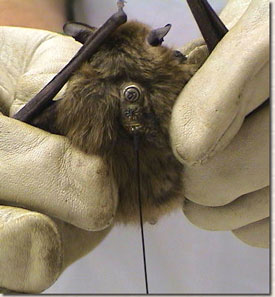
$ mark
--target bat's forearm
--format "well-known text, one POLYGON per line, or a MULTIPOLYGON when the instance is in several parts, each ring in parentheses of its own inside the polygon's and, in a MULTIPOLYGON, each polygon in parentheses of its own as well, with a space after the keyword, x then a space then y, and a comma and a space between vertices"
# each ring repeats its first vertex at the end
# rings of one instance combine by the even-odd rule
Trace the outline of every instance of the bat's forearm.
POLYGON ((31 120, 30 124, 34 126, 44 130, 52 133, 55 134, 61 135, 60 130, 57 126, 56 124, 57 112, 57 107, 58 103, 55 101, 51 101, 51 103, 49 107, 45 109, 42 113, 38 115, 32 120, 31 120))

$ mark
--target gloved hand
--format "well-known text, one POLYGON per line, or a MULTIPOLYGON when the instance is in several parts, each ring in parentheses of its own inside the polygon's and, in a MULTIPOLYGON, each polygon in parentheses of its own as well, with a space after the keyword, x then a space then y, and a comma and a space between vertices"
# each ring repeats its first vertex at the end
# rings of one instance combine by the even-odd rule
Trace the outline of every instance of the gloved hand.
MULTIPOLYGON (((192 223, 204 229, 211 230, 231 230, 239 238, 246 243, 257 247, 268 247, 269 241, 269 104, 259 107, 269 96, 269 2, 265 0, 230 0, 221 14, 221 18, 230 31, 217 46, 200 69, 183 90, 174 107, 171 126, 171 135, 174 153, 185 166, 183 179, 185 192, 186 202, 183 209, 186 216, 192 223)), ((182 50, 188 57, 190 61, 199 61, 205 59, 206 46, 197 41, 185 46, 182 50)))
MULTIPOLYGON (((116 208, 117 200, 116 187, 104 164, 100 158, 88 156, 71 146, 65 137, 54 135, 7 117, 12 115, 47 83, 71 58, 81 45, 71 38, 45 31, 29 29, 6 27, 1 27, 0 32, 1 51, 0 58, 0 111, 5 115, 0 115, 0 198, 1 204, 0 211, 0 287, 15 291, 32 293, 39 292, 49 287, 56 279, 65 267, 94 248, 104 237, 108 233, 116 208), (89 232, 81 229, 96 231, 106 229, 98 232, 89 232), (32 211, 24 210, 18 207, 23 207, 32 211), (53 219, 43 214, 58 218, 53 219)), ((58 97, 62 96, 62 89, 58 97)))

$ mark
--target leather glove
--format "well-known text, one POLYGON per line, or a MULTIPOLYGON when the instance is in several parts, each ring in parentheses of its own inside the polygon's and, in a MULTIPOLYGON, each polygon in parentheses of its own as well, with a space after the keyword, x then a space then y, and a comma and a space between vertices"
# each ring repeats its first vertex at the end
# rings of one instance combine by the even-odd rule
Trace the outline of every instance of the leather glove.
MULTIPOLYGON (((257 247, 269 247, 269 104, 263 104, 269 96, 269 2, 265 0, 230 0, 221 14, 221 18, 230 30, 217 46, 200 69, 192 78, 180 95, 174 107, 171 125, 171 134, 173 149, 176 156, 185 166, 184 179, 183 177, 186 200, 184 207, 184 214, 191 222, 201 228, 209 230, 230 230, 240 239, 250 245, 257 247)), ((182 50, 190 61, 196 61, 205 60, 207 49, 201 42, 195 41, 185 46, 182 50)))
MULTIPOLYGON (((0 32, 1 51, 0 60, 0 110, 5 115, 0 115, 0 205, 0 287, 19 292, 37 293, 42 291, 50 286, 68 265, 94 248, 105 236, 108 232, 116 209, 117 201, 116 187, 101 158, 88 156, 71 146, 65 137, 54 135, 7 117, 12 115, 35 94, 68 62, 81 45, 71 38, 45 31, 10 27, 1 27, 0 32), (19 208, 23 207, 30 210, 19 208)), ((62 89, 57 97, 62 97, 62 89)))

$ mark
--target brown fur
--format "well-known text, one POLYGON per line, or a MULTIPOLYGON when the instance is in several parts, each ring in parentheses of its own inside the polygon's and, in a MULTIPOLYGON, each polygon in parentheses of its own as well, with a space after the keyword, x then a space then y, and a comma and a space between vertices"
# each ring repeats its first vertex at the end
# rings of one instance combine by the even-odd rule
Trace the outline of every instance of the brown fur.
POLYGON ((169 134, 169 126, 172 107, 181 90, 193 74, 196 67, 183 62, 175 56, 173 50, 163 46, 152 47, 145 41, 151 29, 139 22, 129 22, 118 29, 100 48, 90 61, 84 64, 68 83, 64 98, 57 103, 41 117, 35 120, 34 124, 47 130, 67 136, 73 144, 89 154, 98 154, 105 159, 117 183, 119 191, 119 203, 117 213, 117 221, 128 223, 137 221, 139 217, 139 208, 137 196, 136 163, 132 137, 126 132, 121 123, 120 99, 122 86, 128 83, 137 83, 141 87, 144 97, 144 113, 154 115, 154 125, 157 132, 154 138, 143 134, 140 141, 140 158, 141 192, 144 221, 154 220, 171 209, 180 205, 183 200, 183 192, 181 178, 183 167, 175 158, 170 147, 169 134))

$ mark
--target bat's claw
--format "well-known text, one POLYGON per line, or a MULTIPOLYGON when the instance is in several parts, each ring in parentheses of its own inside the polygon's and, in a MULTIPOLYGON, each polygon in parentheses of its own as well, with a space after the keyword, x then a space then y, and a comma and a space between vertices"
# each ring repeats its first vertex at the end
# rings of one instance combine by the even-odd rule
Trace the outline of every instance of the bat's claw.
POLYGON ((128 3, 124 0, 118 0, 117 3, 118 10, 119 9, 123 9, 123 8, 125 5, 125 3, 128 3))
POLYGON ((228 31, 228 30, 213 9, 206 0, 187 0, 188 4, 197 23, 199 27, 203 37, 204 38, 210 52, 213 50, 218 43, 228 31))

